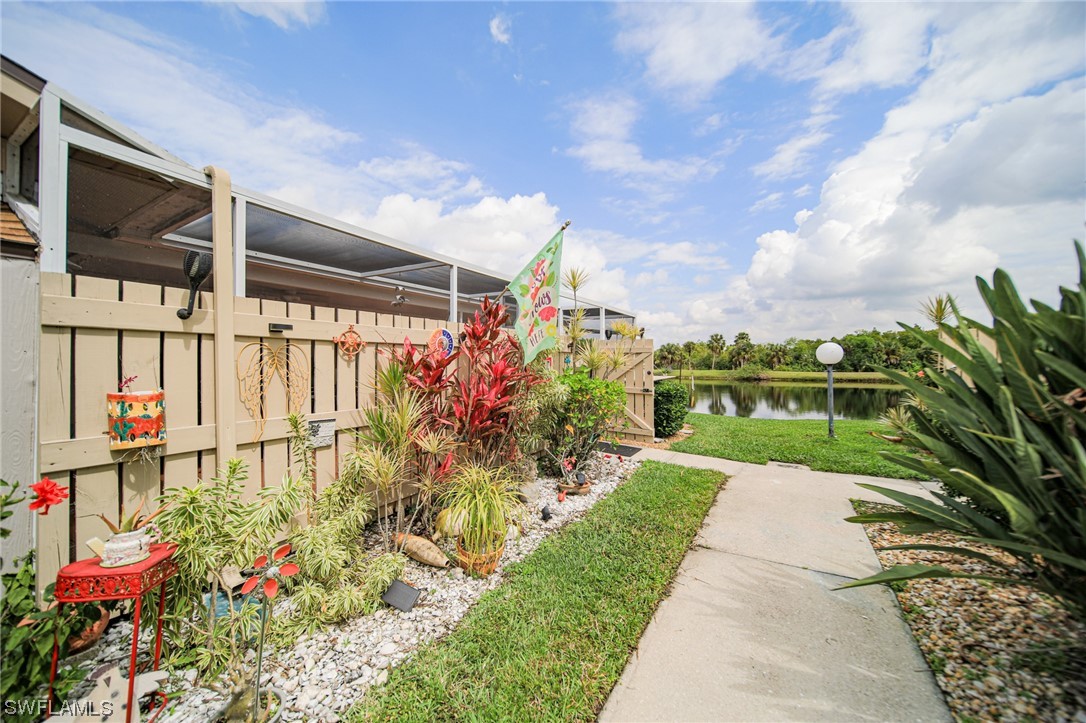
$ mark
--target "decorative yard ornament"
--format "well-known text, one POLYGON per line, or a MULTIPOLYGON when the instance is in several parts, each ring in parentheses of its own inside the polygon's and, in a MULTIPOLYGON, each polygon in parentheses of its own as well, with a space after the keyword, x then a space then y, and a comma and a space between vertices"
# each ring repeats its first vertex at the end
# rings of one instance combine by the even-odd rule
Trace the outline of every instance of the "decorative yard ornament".
POLYGON ((274 349, 264 342, 252 342, 243 347, 237 357, 237 372, 241 399, 249 414, 256 422, 256 433, 252 441, 257 443, 262 435, 267 420, 266 397, 269 386, 274 377, 278 375, 285 389, 288 411, 299 412, 310 395, 310 383, 309 378, 310 366, 308 357, 302 349, 289 341, 274 349))
POLYGON ((152 721, 166 705, 166 696, 159 692, 159 686, 170 676, 168 671, 158 670, 137 674, 133 688, 133 711, 129 712, 127 708, 128 679, 121 673, 117 665, 103 666, 92 673, 89 679, 94 682, 94 686, 82 700, 64 702, 52 710, 56 713, 45 719, 52 723, 98 723, 102 721, 121 720, 137 723, 143 719, 137 702, 144 696, 156 694, 163 700, 159 708, 151 717, 152 721))
POLYGON ((189 281, 190 291, 187 308, 177 310, 177 316, 182 319, 187 319, 191 317, 193 311, 196 293, 199 287, 206 279, 212 270, 213 260, 210 254, 190 250, 186 252, 183 262, 183 270, 189 281))
POLYGON ((445 328, 438 328, 433 331, 429 338, 427 347, 430 352, 438 353, 443 358, 447 358, 452 354, 454 347, 454 340, 451 332, 445 328))
POLYGON ((448 567, 449 559, 435 544, 425 538, 414 535, 402 533, 396 533, 395 538, 396 546, 414 560, 436 567, 448 567))
POLYGON ((517 300, 519 311, 515 326, 516 333, 524 350, 524 363, 528 365, 540 352, 556 347, 559 335, 559 303, 561 255, 565 229, 572 223, 567 220, 548 243, 539 251, 510 283, 509 289, 517 300))
POLYGON ((341 334, 332 338, 333 343, 337 344, 341 353, 344 355, 348 362, 354 359, 358 352, 366 347, 366 343, 354 328, 353 324, 349 324, 347 330, 341 334))
POLYGON ((259 720, 260 685, 263 651, 269 616, 269 601, 274 600, 279 590, 280 580, 297 574, 300 570, 299 566, 293 563, 280 563, 290 553, 291 545, 286 543, 270 554, 257 557, 253 564, 254 575, 245 581, 241 589, 242 595, 248 595, 256 591, 261 598, 261 629, 256 658, 256 674, 254 680, 257 693, 254 697, 253 710, 253 720, 259 720))

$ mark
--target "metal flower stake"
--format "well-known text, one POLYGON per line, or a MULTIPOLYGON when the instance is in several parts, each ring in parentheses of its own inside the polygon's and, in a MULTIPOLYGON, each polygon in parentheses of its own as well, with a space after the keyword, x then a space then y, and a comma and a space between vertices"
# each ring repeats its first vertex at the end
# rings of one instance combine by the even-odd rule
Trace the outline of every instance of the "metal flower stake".
POLYGON ((299 572, 299 566, 293 563, 278 564, 291 552, 291 545, 286 543, 268 555, 261 555, 254 560, 252 567, 254 575, 245 581, 241 589, 242 595, 248 595, 259 589, 257 594, 261 596, 261 628, 256 659, 257 663, 255 680, 256 692, 253 705, 253 720, 259 720, 260 686, 263 651, 269 617, 269 601, 273 600, 278 593, 281 579, 293 576, 299 572))

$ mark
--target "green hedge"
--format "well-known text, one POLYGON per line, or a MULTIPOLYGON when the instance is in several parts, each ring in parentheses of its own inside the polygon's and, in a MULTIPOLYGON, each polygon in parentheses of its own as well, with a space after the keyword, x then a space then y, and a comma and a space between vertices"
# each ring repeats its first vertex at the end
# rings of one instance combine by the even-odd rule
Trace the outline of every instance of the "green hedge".
POLYGON ((675 434, 681 429, 688 410, 689 400, 689 392, 685 386, 674 381, 668 380, 655 384, 654 416, 655 434, 659 437, 669 437, 675 434))

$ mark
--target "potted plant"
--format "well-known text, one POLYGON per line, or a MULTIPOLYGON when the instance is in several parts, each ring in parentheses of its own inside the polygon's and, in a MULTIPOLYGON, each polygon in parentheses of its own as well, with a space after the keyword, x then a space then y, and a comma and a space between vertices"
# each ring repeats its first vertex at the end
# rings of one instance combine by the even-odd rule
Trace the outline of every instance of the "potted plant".
POLYGON ((462 524, 457 543, 458 562, 462 568, 486 576, 494 571, 504 550, 505 539, 514 509, 519 503, 510 474, 504 467, 492 469, 469 463, 458 469, 451 479, 450 488, 442 498, 452 517, 459 518, 462 524))
POLYGON ((161 445, 166 443, 164 390, 132 392, 129 388, 138 377, 132 376, 121 381, 118 386, 119 392, 107 393, 107 413, 108 423, 107 432, 111 450, 130 450, 161 445))
POLYGON ((104 543, 100 566, 110 568, 134 564, 150 557, 150 545, 157 537, 148 526, 166 507, 161 508, 155 512, 144 516, 140 515, 144 504, 142 500, 135 513, 125 518, 123 506, 116 525, 103 515, 98 515, 114 534, 104 543))

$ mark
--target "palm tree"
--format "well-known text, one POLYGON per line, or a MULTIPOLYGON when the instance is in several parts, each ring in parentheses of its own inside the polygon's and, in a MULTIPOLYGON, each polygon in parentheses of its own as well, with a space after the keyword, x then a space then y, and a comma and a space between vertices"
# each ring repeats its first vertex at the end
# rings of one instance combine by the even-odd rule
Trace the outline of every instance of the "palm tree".
POLYGON ((744 331, 737 334, 732 346, 731 353, 733 364, 733 368, 741 368, 751 361, 754 348, 749 333, 744 331))
POLYGON ((712 369, 715 369, 715 363, 717 359, 723 352, 726 346, 726 342, 725 338, 722 334, 716 333, 711 335, 707 344, 712 356, 712 369))
POLYGON ((578 292, 588 281, 590 274, 582 267, 570 267, 562 275, 562 282, 572 291, 574 303, 569 324, 567 328, 567 334, 572 338, 571 353, 573 372, 577 372, 577 358, 580 351, 579 344, 585 333, 583 325, 584 313, 578 306, 578 292))
MULTIPOLYGON (((955 311, 955 302, 952 295, 947 293, 929 297, 926 301, 921 303, 921 309, 925 317, 933 324, 941 339, 942 335, 941 325, 947 323, 955 311)), ((936 367, 939 372, 944 371, 944 356, 939 352, 936 361, 936 367)))
POLYGON ((940 294, 934 297, 929 297, 926 301, 921 303, 921 309, 927 319, 937 328, 948 321, 953 314, 954 306, 954 300, 952 295, 948 294, 940 294))
POLYGON ((784 344, 776 343, 767 344, 766 353, 766 362, 771 369, 775 369, 786 361, 788 357, 788 349, 784 344))
POLYGON ((577 297, 579 290, 585 286, 590 278, 590 274, 582 267, 570 267, 563 273, 562 278, 564 284, 572 291, 574 300, 574 309, 578 308, 578 302, 577 297))

